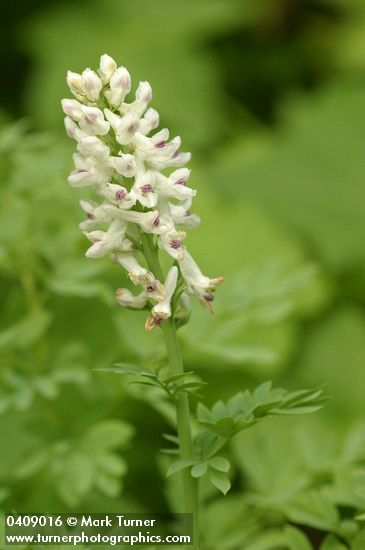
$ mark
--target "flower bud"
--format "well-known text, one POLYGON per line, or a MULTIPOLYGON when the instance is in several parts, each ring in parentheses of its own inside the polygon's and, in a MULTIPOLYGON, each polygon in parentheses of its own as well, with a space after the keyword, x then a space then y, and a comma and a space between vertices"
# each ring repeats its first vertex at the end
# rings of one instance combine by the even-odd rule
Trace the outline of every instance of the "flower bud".
POLYGON ((116 132, 116 138, 119 144, 124 145, 128 145, 132 140, 139 127, 139 118, 135 115, 131 113, 127 113, 127 114, 123 116, 116 132))
POLYGON ((158 112, 154 109, 153 108, 149 108, 144 115, 140 122, 140 127, 139 132, 143 134, 143 135, 147 135, 150 131, 158 127, 159 123, 159 116, 158 112))
POLYGON ((138 87, 136 91, 136 100, 145 105, 146 106, 151 102, 152 98, 152 89, 150 83, 146 81, 142 81, 144 82, 140 82, 138 87))
POLYGON ((98 71, 101 79, 104 84, 108 84, 109 83, 112 76, 116 70, 117 69, 117 65, 113 58, 107 54, 103 54, 100 59, 100 66, 99 71, 98 71))
POLYGON ((123 101, 126 95, 130 92, 131 88, 131 78, 129 73, 125 67, 119 67, 112 76, 110 80, 110 89, 105 94, 110 104, 115 107, 119 107, 123 101))
POLYGON ((99 97, 100 92, 102 88, 102 83, 100 79, 95 72, 88 68, 83 71, 81 78, 81 82, 83 90, 87 98, 91 101, 96 101, 99 97))
POLYGON ((105 107, 104 112, 105 117, 114 131, 116 132, 121 122, 122 118, 121 116, 114 113, 110 110, 106 108, 105 107))
POLYGON ((68 116, 64 117, 64 122, 67 135, 72 138, 77 140, 78 141, 82 139, 87 136, 87 134, 81 130, 79 128, 77 124, 68 116))
POLYGON ((77 98, 78 99, 82 98, 84 95, 84 91, 83 89, 81 75, 77 73, 70 71, 67 72, 66 81, 68 86, 70 90, 77 98))
POLYGON ((191 153, 187 152, 182 153, 178 153, 176 150, 176 154, 174 154, 168 164, 170 166, 182 166, 190 162, 191 158, 191 153))
POLYGON ((72 118, 73 120, 78 121, 81 119, 82 115, 82 106, 80 102, 76 100, 70 99, 62 99, 61 102, 62 108, 65 114, 72 118))
POLYGON ((89 232, 97 228, 101 224, 108 223, 110 220, 110 218, 98 204, 92 201, 86 200, 80 200, 80 205, 83 210, 87 214, 87 219, 79 224, 80 229, 83 231, 89 232))
POLYGON ((189 319, 191 312, 191 301, 189 295, 185 292, 184 291, 181 295, 177 305, 177 308, 175 314, 175 318, 182 322, 186 321, 185 322, 189 319))
POLYGON ((135 134, 139 127, 139 118, 135 114, 131 113, 127 113, 122 117, 114 113, 108 109, 104 109, 104 113, 106 118, 109 122, 115 132, 118 143, 122 145, 128 145, 132 140, 135 134))
POLYGON ((106 145, 99 139, 95 136, 87 136, 80 140, 77 147, 78 151, 85 157, 92 156, 99 160, 104 161, 108 160, 110 153, 109 147, 106 145))
POLYGON ((91 107, 82 105, 81 108, 82 112, 82 116, 79 123, 81 128, 85 131, 93 135, 103 135, 107 134, 110 128, 109 122, 105 121, 103 114, 101 110, 95 107, 91 107))

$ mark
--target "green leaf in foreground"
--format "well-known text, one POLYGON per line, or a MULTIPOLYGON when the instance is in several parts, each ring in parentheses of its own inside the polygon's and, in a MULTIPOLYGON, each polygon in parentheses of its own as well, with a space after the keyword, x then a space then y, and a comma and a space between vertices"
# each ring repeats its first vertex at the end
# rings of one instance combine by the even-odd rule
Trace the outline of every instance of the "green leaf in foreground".
POLYGON ((109 367, 94 369, 95 371, 102 372, 108 372, 118 374, 127 375, 142 376, 157 377, 157 374, 153 371, 149 369, 137 365, 126 363, 116 363, 113 367, 109 367))
POLYGON ((191 466, 195 465, 198 461, 194 459, 182 459, 173 463, 169 468, 166 475, 168 477, 191 466))
POLYGON ((231 488, 231 484, 230 481, 226 475, 222 472, 220 472, 216 470, 211 469, 209 472, 209 479, 211 483, 225 495, 226 495, 230 488, 231 488))
POLYGON ((270 381, 256 388, 253 393, 247 391, 238 393, 225 404, 222 400, 214 404, 211 410, 199 403, 197 410, 197 417, 200 424, 222 437, 228 438, 251 426, 263 418, 275 415, 286 415, 311 413, 319 410, 327 398, 323 394, 323 387, 290 392, 280 388, 273 390, 270 381))

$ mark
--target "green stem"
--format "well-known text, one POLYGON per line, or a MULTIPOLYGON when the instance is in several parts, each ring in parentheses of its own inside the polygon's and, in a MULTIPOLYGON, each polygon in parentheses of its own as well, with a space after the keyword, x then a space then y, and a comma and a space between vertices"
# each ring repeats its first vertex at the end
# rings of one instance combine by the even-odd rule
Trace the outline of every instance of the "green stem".
MULTIPOLYGON (((190 413, 189 398, 187 394, 183 392, 177 392, 175 403, 176 403, 176 412, 178 433, 181 459, 191 459, 193 456, 193 447, 191 429, 191 418, 190 413)), ((194 542, 193 546, 188 546, 194 550, 199 548, 199 522, 198 518, 199 510, 198 481, 191 476, 189 469, 184 469, 182 473, 184 500, 184 513, 193 514, 193 534, 194 542)), ((163 331, 169 360, 173 374, 184 374, 184 368, 175 325, 174 320, 171 318, 162 323, 161 327, 163 331)), ((158 252, 150 236, 141 232, 141 238, 144 254, 149 268, 159 280, 163 281, 163 276, 158 257, 158 252)))
POLYGON ((151 235, 146 234, 142 231, 140 231, 140 235, 143 248, 143 252, 144 254, 149 268, 156 277, 162 282, 164 280, 163 276, 162 271, 158 257, 158 252, 152 240, 151 235))
MULTIPOLYGON (((181 459, 191 459, 193 456, 193 450, 191 430, 191 420, 190 413, 189 398, 187 394, 183 392, 177 392, 176 401, 176 409, 178 432, 180 448, 180 455, 181 459)), ((199 511, 198 488, 198 481, 191 476, 189 467, 182 471, 184 498, 184 512, 193 514, 193 525, 194 549, 199 549, 199 522, 198 517, 199 511)), ((174 374, 183 374, 184 370, 183 363, 174 322, 172 319, 168 319, 161 325, 164 335, 171 369, 174 374)))
MULTIPOLYGON (((37 287, 32 271, 27 267, 20 270, 20 283, 22 287, 25 297, 29 312, 32 314, 35 314, 41 310, 42 306, 40 299, 38 294, 37 287)), ((35 344, 34 351, 35 355, 39 365, 41 366, 45 365, 47 357, 47 350, 46 343, 43 337, 35 344)))

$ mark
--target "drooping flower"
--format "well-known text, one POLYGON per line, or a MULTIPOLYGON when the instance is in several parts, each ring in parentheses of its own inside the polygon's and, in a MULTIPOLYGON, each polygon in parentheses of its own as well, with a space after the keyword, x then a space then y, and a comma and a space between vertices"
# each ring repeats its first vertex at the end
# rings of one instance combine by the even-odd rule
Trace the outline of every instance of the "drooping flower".
POLYGON ((165 293, 166 291, 165 298, 152 307, 150 316, 147 320, 145 326, 147 331, 151 331, 154 327, 159 325, 163 321, 171 316, 171 302, 176 288, 178 277, 178 270, 176 266, 173 266, 169 271, 167 275, 166 279, 164 283, 165 293))
POLYGON ((222 283, 223 279, 222 277, 214 278, 210 278, 203 275, 198 266, 190 254, 186 253, 179 263, 180 270, 188 286, 188 290, 191 294, 195 294, 208 311, 212 310, 211 302, 213 301, 214 297, 212 293, 215 289, 215 287, 222 283))
POLYGON ((139 294, 134 295, 127 289, 117 289, 116 296, 118 304, 133 309, 150 309, 150 314, 145 327, 150 330, 175 314, 180 317, 189 311, 189 295, 195 295, 210 312, 215 287, 222 282, 222 278, 211 278, 204 276, 186 248, 184 241, 186 234, 182 229, 192 228, 199 224, 200 218, 190 210, 196 191, 187 185, 191 171, 184 166, 190 159, 190 153, 180 152, 181 140, 179 136, 171 138, 166 128, 159 130, 159 113, 149 105, 152 99, 152 88, 148 82, 139 82, 133 100, 128 100, 132 85, 130 74, 125 67, 119 67, 109 55, 103 54, 97 71, 87 68, 81 74, 68 71, 66 81, 75 99, 62 99, 62 105, 65 115, 66 134, 77 141, 77 151, 74 155, 75 168, 67 179, 73 187, 91 187, 102 202, 82 200, 80 204, 88 217, 79 226, 92 244, 85 254, 90 258, 98 258, 109 253, 127 273, 132 283, 141 287, 139 294), (166 252, 176 264, 169 271, 164 284, 160 281, 150 261, 151 249, 157 261, 158 250, 166 252), (146 237, 150 247, 149 255, 145 249, 146 237), (178 300, 172 300, 178 287, 178 300), (171 304, 177 305, 174 312, 171 304))
POLYGON ((148 297, 147 293, 144 289, 137 295, 133 295, 128 289, 122 288, 118 288, 116 291, 116 300, 121 306, 132 309, 142 309, 146 306, 148 297))

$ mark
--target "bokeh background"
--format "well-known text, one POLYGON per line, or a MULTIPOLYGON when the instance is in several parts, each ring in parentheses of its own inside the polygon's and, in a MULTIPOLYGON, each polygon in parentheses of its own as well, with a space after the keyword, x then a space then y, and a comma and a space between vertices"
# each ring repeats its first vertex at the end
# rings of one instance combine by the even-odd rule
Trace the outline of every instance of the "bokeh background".
POLYGON ((85 259, 87 243, 77 227, 83 217, 77 202, 81 195, 66 184, 74 145, 65 137, 59 99, 68 95, 65 80, 66 69, 97 68, 100 55, 107 52, 129 69, 135 81, 150 80, 163 125, 182 137, 185 150, 193 151, 191 185, 199 190, 195 208, 203 224, 189 234, 189 246, 205 272, 213 276, 224 275, 226 282, 217 293, 214 316, 210 317, 196 305, 190 324, 180 332, 187 369, 196 371, 209 385, 202 390, 207 404, 267 380, 291 390, 325 384, 330 399, 322 412, 304 418, 272 419, 238 436, 227 451, 233 462, 231 493, 223 499, 211 488, 203 487, 204 549, 253 550, 364 549, 365 473, 365 287, 365 3, 361 0, 117 0, 74 1, 16 0, 2 3, 1 33, 0 146, 0 278, 1 290, 0 333, 0 507, 5 511, 173 511, 180 494, 175 479, 166 483, 163 476, 170 459, 158 451, 168 445, 160 434, 173 432, 170 406, 138 386, 129 385, 124 377, 94 371, 120 361, 153 366, 166 360, 158 331, 145 335, 142 314, 123 311, 114 304, 114 288, 128 284, 120 270, 108 261, 85 259))

